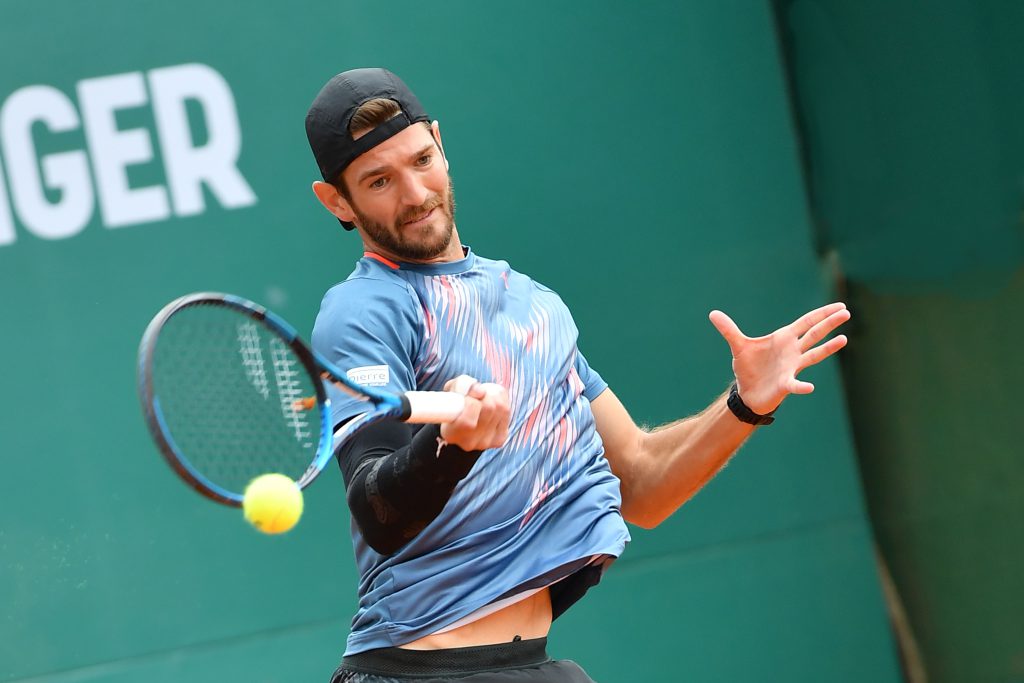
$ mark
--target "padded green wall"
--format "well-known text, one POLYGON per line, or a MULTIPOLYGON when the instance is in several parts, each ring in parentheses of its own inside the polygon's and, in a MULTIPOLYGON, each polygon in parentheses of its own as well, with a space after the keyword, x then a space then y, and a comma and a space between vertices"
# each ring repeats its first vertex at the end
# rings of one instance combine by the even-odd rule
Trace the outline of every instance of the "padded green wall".
MULTIPOLYGON (((402 75, 441 124, 458 196, 460 234, 481 254, 503 258, 560 292, 576 314, 583 350, 639 421, 655 424, 698 411, 726 387, 730 376, 728 349, 705 318, 711 308, 727 310, 749 334, 764 334, 830 298, 816 254, 771 10, 768 2, 385 3, 171 3, 62 0, 48 5, 8 5, 0 29, 0 107, 28 85, 52 85, 80 114, 82 80, 139 72, 143 102, 115 113, 120 131, 143 130, 154 151, 127 171, 130 188, 168 187, 169 172, 150 70, 192 63, 207 65, 228 84, 241 136, 237 168, 256 198, 232 209, 207 186, 200 212, 111 229, 98 210, 81 231, 62 239, 40 239, 11 199, 38 168, 15 164, 1 133, 0 228, 6 218, 15 238, 0 246, 3 382, 0 409, 0 455, 5 465, 0 513, 0 681, 325 681, 340 658, 355 600, 355 578, 341 478, 331 470, 308 492, 304 522, 284 538, 265 538, 246 527, 237 513, 201 500, 176 481, 148 440, 134 393, 135 348, 146 322, 165 301, 190 290, 225 289, 266 303, 308 332, 323 291, 348 273, 360 246, 317 206, 308 187, 316 172, 301 126, 306 107, 324 80, 344 68, 382 64, 402 75)), ((635 541, 597 589, 555 625, 552 653, 579 660, 598 681, 896 681, 899 676, 855 467, 837 363, 829 362, 806 373, 819 391, 792 401, 694 501, 655 531, 635 530, 635 541)), ((83 149, 88 143, 80 122, 61 133, 36 123, 30 134, 41 156, 83 149)), ((211 105, 193 101, 186 104, 193 146, 224 135, 207 125, 211 105)), ((114 154, 113 147, 90 152, 92 161, 114 154)), ((47 202, 67 199, 51 187, 47 202)))
POLYGON ((780 0, 779 7, 805 145, 812 208, 823 248, 829 251, 855 314, 843 363, 854 433, 873 524, 909 623, 902 638, 914 670, 932 682, 1024 681, 1024 467, 1020 444, 1019 391, 1024 375, 1019 349, 1024 330, 1024 89, 1024 62, 1019 51, 1024 30, 1024 4, 1010 0, 938 0, 924 4, 886 1, 780 0))

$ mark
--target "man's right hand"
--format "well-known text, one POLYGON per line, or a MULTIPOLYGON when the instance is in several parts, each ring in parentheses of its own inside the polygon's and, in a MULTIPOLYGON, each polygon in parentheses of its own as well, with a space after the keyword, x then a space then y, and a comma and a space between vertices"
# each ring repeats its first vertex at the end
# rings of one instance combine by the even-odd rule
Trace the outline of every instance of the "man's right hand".
POLYGON ((441 438, 467 452, 503 446, 508 437, 511 409, 508 391, 502 386, 491 383, 481 383, 474 378, 467 375, 461 375, 445 383, 444 390, 459 393, 466 397, 466 405, 462 412, 454 421, 440 425, 441 438))

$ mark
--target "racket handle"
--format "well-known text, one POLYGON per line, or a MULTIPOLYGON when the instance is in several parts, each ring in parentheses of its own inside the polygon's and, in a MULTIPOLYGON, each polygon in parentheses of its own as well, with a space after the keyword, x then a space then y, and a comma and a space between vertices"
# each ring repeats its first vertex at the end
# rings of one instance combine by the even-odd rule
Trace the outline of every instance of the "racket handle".
POLYGON ((403 394, 403 407, 408 407, 403 413, 405 422, 421 424, 439 424, 451 422, 461 413, 465 405, 465 397, 458 393, 442 391, 410 391, 403 394))

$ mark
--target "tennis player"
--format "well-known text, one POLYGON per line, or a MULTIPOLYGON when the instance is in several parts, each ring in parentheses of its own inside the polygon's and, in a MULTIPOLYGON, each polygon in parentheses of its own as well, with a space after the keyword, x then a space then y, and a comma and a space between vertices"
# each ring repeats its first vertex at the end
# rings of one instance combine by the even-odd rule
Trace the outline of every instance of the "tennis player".
MULTIPOLYGON (((650 528, 664 520, 714 476, 758 425, 766 425, 786 395, 813 392, 796 374, 843 348, 846 337, 825 338, 851 316, 842 302, 824 306, 765 337, 747 338, 726 314, 714 310, 709 319, 732 349, 733 386, 701 413, 648 432, 640 428, 577 347, 577 327, 559 296, 502 261, 485 258, 463 244, 455 222, 455 201, 439 127, 404 83, 392 73, 378 68, 347 71, 332 78, 317 95, 306 117, 307 136, 324 180, 312 184, 318 200, 349 230, 356 229, 366 251, 350 276, 325 294, 312 336, 314 347, 356 381, 394 391, 447 389, 467 395, 466 409, 455 423, 418 428, 398 423, 376 424, 341 446, 337 454, 351 511, 353 544, 359 572, 358 609, 334 683, 380 683, 400 681, 529 682, 591 680, 575 662, 551 659, 544 648, 551 623, 593 586, 630 540, 626 522, 650 528)), ((340 392, 333 397, 333 420, 339 425, 362 411, 358 403, 340 392)))

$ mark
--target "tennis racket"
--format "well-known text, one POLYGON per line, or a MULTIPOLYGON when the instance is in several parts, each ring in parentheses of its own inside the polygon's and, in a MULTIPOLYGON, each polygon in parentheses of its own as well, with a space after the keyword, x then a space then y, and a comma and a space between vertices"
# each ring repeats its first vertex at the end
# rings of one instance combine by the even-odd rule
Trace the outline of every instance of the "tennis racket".
POLYGON ((289 324, 265 308, 235 295, 205 292, 186 295, 169 303, 150 322, 140 344, 138 358, 138 391, 148 427, 161 453, 179 476, 202 495, 228 506, 241 507, 245 486, 258 475, 275 472, 289 476, 303 489, 313 482, 332 457, 335 445, 370 424, 389 418, 414 423, 443 423, 453 421, 463 410, 465 398, 457 393, 415 391, 397 394, 357 384, 343 372, 307 346, 289 324), (367 404, 367 410, 332 434, 331 410, 325 379, 367 404))

